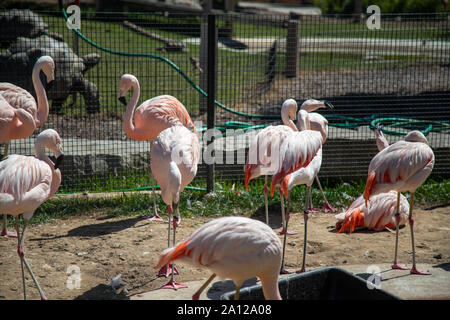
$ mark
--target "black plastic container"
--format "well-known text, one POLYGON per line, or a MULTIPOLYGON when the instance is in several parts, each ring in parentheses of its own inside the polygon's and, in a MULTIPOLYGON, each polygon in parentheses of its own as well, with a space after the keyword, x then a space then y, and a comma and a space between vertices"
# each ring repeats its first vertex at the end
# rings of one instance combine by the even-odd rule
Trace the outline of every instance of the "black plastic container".
MULTIPOLYGON (((328 267, 286 277, 279 280, 279 289, 283 300, 396 300, 400 298, 392 294, 381 289, 368 289, 367 281, 342 269, 334 267, 328 267)), ((261 285, 255 285, 240 290, 240 300, 263 300, 264 298, 261 285)), ((226 293, 221 296, 221 300, 230 300, 234 299, 235 291, 226 293)))

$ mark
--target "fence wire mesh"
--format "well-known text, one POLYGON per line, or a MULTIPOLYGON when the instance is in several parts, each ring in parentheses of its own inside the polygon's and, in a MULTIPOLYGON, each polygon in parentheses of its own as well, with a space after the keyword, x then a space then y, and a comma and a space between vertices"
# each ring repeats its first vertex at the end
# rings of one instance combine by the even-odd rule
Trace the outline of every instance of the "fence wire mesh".
MULTIPOLYGON (((303 16, 299 17, 262 15, 221 14, 216 16, 218 31, 217 100, 233 112, 216 106, 216 127, 225 134, 223 139, 216 139, 217 154, 216 177, 233 180, 242 180, 246 149, 254 129, 266 125, 282 123, 279 118, 282 102, 288 98, 297 99, 299 106, 307 98, 326 99, 336 106, 334 110, 318 110, 329 120, 329 135, 323 149, 321 177, 366 178, 369 161, 377 152, 372 127, 377 123, 382 124, 389 143, 395 142, 413 128, 425 133, 437 157, 433 175, 443 177, 450 176, 450 20, 447 14, 382 15, 381 30, 369 30, 365 20, 357 21, 349 16, 303 16), (240 129, 241 135, 226 134, 227 129, 240 129)), ((84 41, 68 28, 61 12, 14 10, 2 10, 0 14, 0 82, 11 82, 24 88, 34 95, 31 73, 35 60, 42 55, 52 55, 56 64, 54 86, 47 90, 50 107, 49 118, 30 138, 10 141, 9 153, 32 155, 35 135, 48 128, 56 129, 62 137, 66 156, 61 168, 63 176, 61 191, 116 190, 149 186, 150 143, 129 139, 121 127, 126 108, 117 100, 119 78, 124 73, 136 75, 141 87, 139 104, 152 97, 163 94, 173 95, 183 103, 200 130, 206 123, 207 112, 206 99, 169 65, 157 59, 112 54, 96 48, 84 41)), ((206 69, 207 53, 201 26, 207 22, 206 16, 187 14, 141 13, 106 13, 82 12, 80 32, 101 47, 121 52, 159 55, 171 60, 196 84, 206 91, 208 81, 206 69)), ((204 162, 199 168, 196 180, 202 181, 206 171, 204 162)))

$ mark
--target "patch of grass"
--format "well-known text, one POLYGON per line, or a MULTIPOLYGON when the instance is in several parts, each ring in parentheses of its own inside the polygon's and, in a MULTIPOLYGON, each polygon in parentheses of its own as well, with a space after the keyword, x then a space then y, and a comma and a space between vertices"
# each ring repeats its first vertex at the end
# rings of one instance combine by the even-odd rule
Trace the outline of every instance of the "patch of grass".
MULTIPOLYGON (((242 182, 220 181, 216 183, 216 191, 208 195, 203 191, 185 189, 181 195, 179 205, 180 214, 184 217, 204 216, 209 217, 229 216, 233 215, 244 216, 251 216, 257 212, 264 212, 263 179, 258 179, 251 182, 249 190, 245 190, 242 182)), ((94 198, 86 198, 82 197, 66 198, 54 197, 43 204, 37 209, 31 222, 33 224, 39 224, 50 220, 59 219, 96 212, 109 216, 145 216, 150 214, 153 207, 152 196, 144 193, 124 193, 116 197, 94 198)), ((324 191, 329 202, 340 211, 348 207, 364 190, 365 182, 361 180, 350 183, 339 181, 325 181, 322 184, 324 191)), ((415 203, 421 206, 440 205, 448 203, 450 196, 450 180, 436 181, 430 179, 416 191, 415 203)), ((291 191, 290 209, 294 212, 302 212, 305 198, 305 186, 297 186, 291 191)), ((323 200, 319 190, 313 185, 312 192, 313 202, 316 207, 321 208, 323 204, 323 200)), ((269 207, 275 210, 280 210, 280 198, 276 193, 273 198, 269 196, 269 207)), ((167 205, 163 203, 161 197, 157 195, 157 207, 162 216, 167 216, 167 205)), ((190 186, 204 188, 204 182, 196 182, 190 186)), ((13 219, 10 215, 9 220, 12 229, 13 219)))

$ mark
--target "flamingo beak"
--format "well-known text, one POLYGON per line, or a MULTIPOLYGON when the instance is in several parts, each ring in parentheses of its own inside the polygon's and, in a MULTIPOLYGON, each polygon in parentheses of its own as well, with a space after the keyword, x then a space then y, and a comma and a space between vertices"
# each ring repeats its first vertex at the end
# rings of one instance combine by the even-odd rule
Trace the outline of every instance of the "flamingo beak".
POLYGON ((127 105, 126 98, 123 96, 119 97, 118 99, 122 104, 126 106, 127 105))
POLYGON ((59 155, 56 159, 54 166, 55 171, 57 169, 58 169, 64 157, 64 154, 60 154, 62 155, 59 155))
POLYGON ((50 81, 46 83, 45 88, 46 91, 48 91, 52 88, 54 83, 54 79, 50 80, 50 81))
POLYGON ((323 103, 328 109, 333 110, 334 108, 334 106, 328 101, 324 101, 323 103))

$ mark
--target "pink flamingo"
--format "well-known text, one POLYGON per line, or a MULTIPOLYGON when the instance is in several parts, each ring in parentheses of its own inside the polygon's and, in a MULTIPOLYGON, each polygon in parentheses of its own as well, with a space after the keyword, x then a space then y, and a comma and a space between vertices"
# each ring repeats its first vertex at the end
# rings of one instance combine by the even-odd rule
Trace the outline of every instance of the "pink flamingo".
POLYGON ((223 279, 228 278, 232 279, 236 286, 235 300, 239 299, 240 289, 244 281, 256 276, 260 278, 265 299, 281 300, 278 284, 278 274, 281 263, 281 244, 279 238, 269 226, 259 221, 244 217, 222 217, 210 221, 196 230, 183 242, 162 252, 159 262, 155 267, 155 270, 177 259, 188 262, 199 267, 206 267, 214 273, 199 289, 193 296, 193 300, 198 300, 202 292, 216 275, 223 279))
MULTIPOLYGON (((326 101, 321 101, 313 99, 308 99, 301 105, 299 113, 302 110, 308 112, 309 118, 310 127, 307 129, 318 131, 321 133, 323 139, 321 144, 324 144, 327 138, 328 134, 328 120, 320 114, 312 111, 322 108, 327 108, 333 110, 334 106, 330 102, 326 101)), ((317 173, 315 179, 317 183, 324 200, 324 209, 325 213, 330 212, 334 212, 337 210, 331 206, 327 200, 322 188, 317 173)), ((313 206, 311 197, 309 203, 310 206, 308 210, 311 212, 319 212, 313 206)), ((300 131, 299 122, 297 122, 297 126, 300 131)), ((322 150, 319 156, 322 157, 322 150)), ((298 115, 296 119, 299 119, 298 115)), ((320 164, 319 167, 320 170, 320 164)))
MULTIPOLYGON (((410 191, 410 205, 408 219, 410 226, 413 257, 413 265, 411 271, 412 274, 431 274, 427 271, 421 271, 416 268, 413 225, 414 225, 413 213, 414 195, 415 190, 425 181, 430 174, 433 168, 435 158, 432 149, 429 147, 428 142, 424 135, 418 131, 411 131, 405 137, 404 141, 399 141, 387 147, 374 156, 370 163, 368 171, 368 176, 363 196, 366 202, 374 195, 392 190, 397 191, 397 212, 399 211, 400 201, 400 195, 402 191, 410 191)), ((396 213, 396 239, 393 269, 407 269, 405 265, 397 264, 398 235, 400 219, 400 215, 396 213)))
MULTIPOLYGON (((168 206, 169 219, 168 224, 168 246, 170 246, 170 231, 171 219, 173 226, 173 245, 175 245, 176 233, 176 229, 181 222, 181 218, 178 207, 180 195, 183 190, 195 177, 200 156, 200 146, 197 135, 193 133, 183 126, 174 126, 164 130, 159 134, 154 142, 151 154, 151 169, 154 173, 155 177, 161 188, 161 195, 163 200, 168 206), (173 220, 171 214, 174 213, 173 220)), ((186 286, 178 284, 174 280, 175 267, 170 265, 162 268, 157 275, 167 275, 171 272, 171 280, 163 287, 178 289, 186 286)))
MULTIPOLYGON (((285 138, 298 129, 292 120, 295 119, 298 107, 295 99, 288 99, 282 104, 281 111, 281 117, 284 125, 269 126, 260 131, 255 137, 250 145, 246 164, 244 168, 245 176, 245 186, 248 191, 249 181, 263 175, 265 176, 264 188, 265 204, 265 210, 266 224, 269 224, 268 209, 268 198, 267 175, 271 174, 277 170, 278 150, 285 138)), ((283 193, 280 190, 280 197, 282 216, 282 230, 279 234, 284 234, 285 230, 285 218, 283 193)))
MULTIPOLYGON (((8 107, 3 101, 4 106, 0 112, 0 123, 3 122, 0 128, 0 142, 5 142, 3 158, 6 158, 8 152, 9 140, 25 138, 31 136, 36 128, 41 126, 47 119, 49 112, 49 106, 45 90, 40 78, 41 70, 46 76, 48 84, 54 80, 54 71, 55 65, 53 59, 49 56, 42 56, 36 62, 33 68, 32 75, 32 79, 38 102, 37 104, 34 98, 29 92, 22 88, 10 83, 4 82, 0 82, 0 94, 9 105, 8 107), (16 109, 16 116, 12 117, 12 108, 16 109), (30 115, 33 120, 32 122, 30 118, 25 112, 30 115)), ((7 215, 3 215, 3 226, 0 235, 8 237, 16 237, 17 233, 7 231, 7 215)))
MULTIPOLYGON (((140 87, 139 82, 136 77, 130 74, 125 74, 120 78, 119 87, 119 93, 118 98, 121 103, 127 106, 125 95, 133 87, 133 93, 125 113, 123 127, 126 134, 132 139, 141 141, 150 140, 150 154, 152 149, 153 143, 159 133, 168 128, 174 126, 181 125, 193 130, 197 134, 194 124, 185 107, 179 100, 172 96, 168 95, 157 96, 143 102, 140 106, 135 109, 140 95, 140 87)), ((151 220, 162 221, 157 212, 156 203, 155 190, 153 180, 153 170, 151 175, 154 215, 148 219, 151 220)))
MULTIPOLYGON (((300 110, 299 115, 299 126, 302 131, 294 132, 284 140, 280 150, 279 170, 272 176, 271 187, 271 196, 276 186, 281 186, 281 189, 287 199, 287 205, 285 227, 287 229, 289 218, 289 208, 290 190, 297 184, 303 183, 307 185, 307 193, 305 197, 304 224, 305 222, 303 261, 301 272, 305 271, 306 243, 307 239, 308 201, 310 193, 310 187, 320 167, 321 161, 322 137, 319 131, 307 130, 310 128, 309 115, 305 110, 300 110), (303 167, 304 171, 300 171, 303 167)), ((284 267, 284 257, 286 241, 286 233, 283 244, 282 265, 281 273, 290 273, 284 267)))
POLYGON ((15 217, 18 240, 18 244, 17 251, 21 262, 24 296, 26 300, 26 290, 24 264, 36 285, 42 299, 45 300, 46 298, 25 257, 24 248, 24 241, 26 228, 35 211, 41 204, 47 200, 58 190, 61 180, 61 173, 58 167, 63 157, 63 149, 61 143, 61 139, 56 131, 52 129, 47 129, 38 135, 35 142, 35 157, 18 155, 10 155, 4 160, 0 162, 0 211, 15 217), (45 153, 45 148, 50 149, 55 155, 56 161, 54 164, 45 153), (24 221, 24 225, 21 236, 19 229, 19 223, 18 216, 23 213, 24 221))
MULTIPOLYGON (((392 229, 396 226, 395 219, 397 200, 397 192, 392 190, 386 193, 381 193, 371 197, 370 204, 370 210, 366 207, 363 195, 359 196, 350 206, 347 210, 335 216, 338 221, 335 227, 339 229, 338 233, 347 232, 352 233, 356 227, 364 227, 373 230, 384 230, 386 227, 392 229)), ((399 226, 403 226, 406 222, 408 218, 409 204, 405 196, 400 195, 399 220, 399 226)), ((376 137, 376 143, 379 151, 387 148, 389 144, 383 134, 380 126, 374 129, 376 137)))

